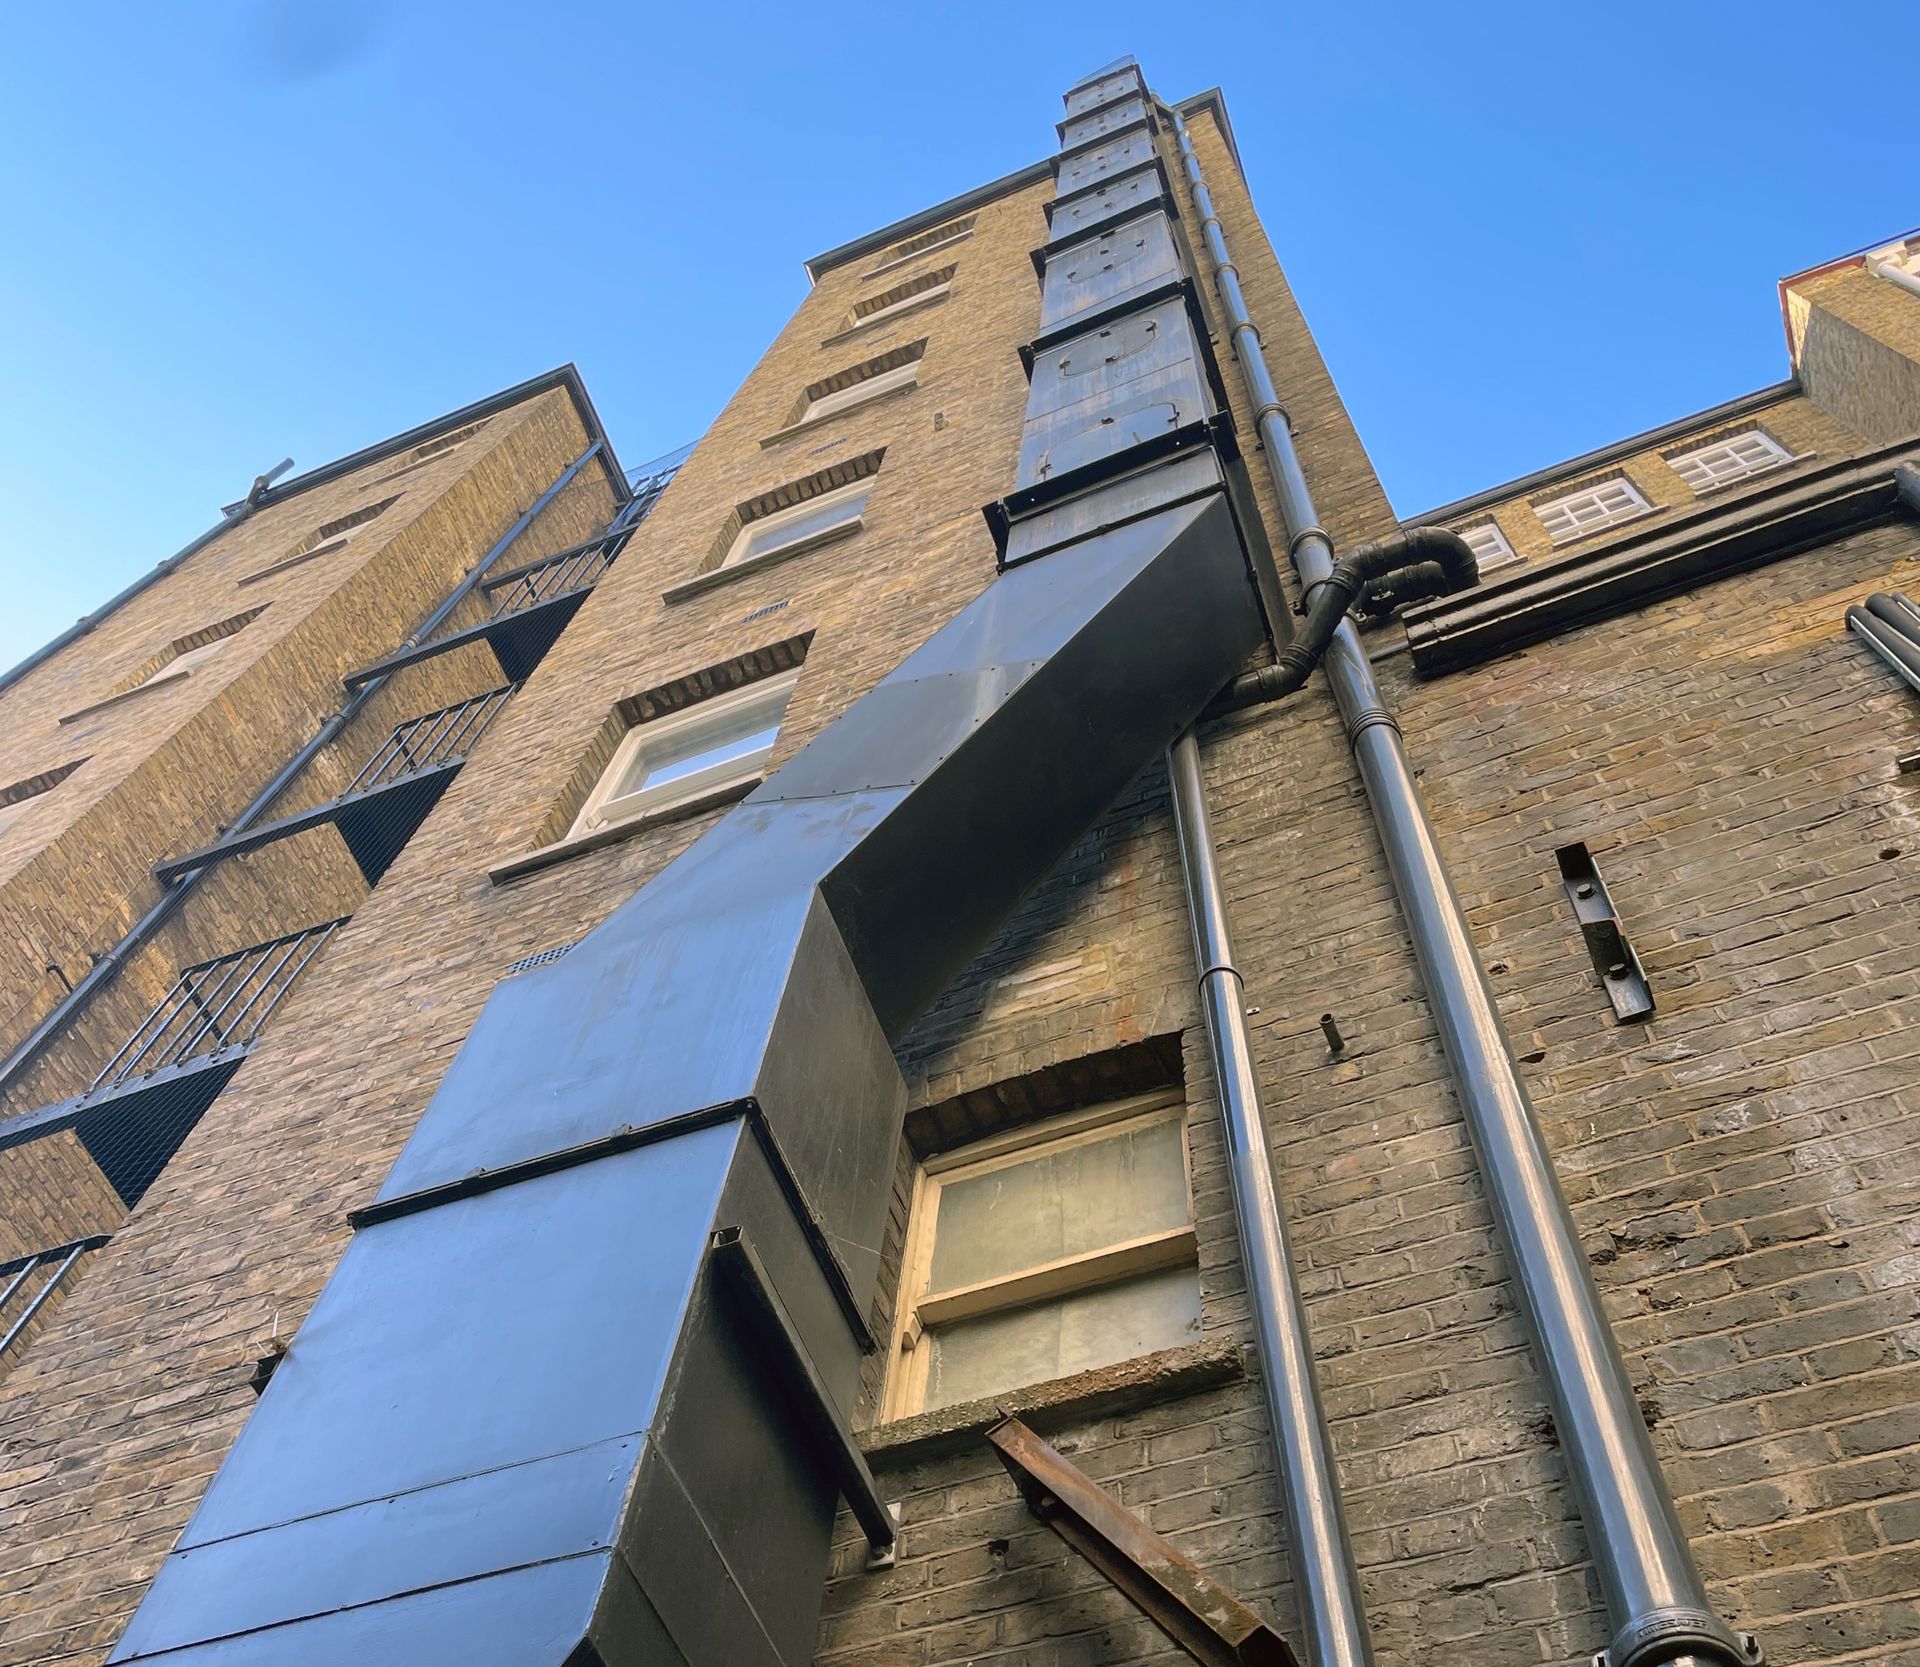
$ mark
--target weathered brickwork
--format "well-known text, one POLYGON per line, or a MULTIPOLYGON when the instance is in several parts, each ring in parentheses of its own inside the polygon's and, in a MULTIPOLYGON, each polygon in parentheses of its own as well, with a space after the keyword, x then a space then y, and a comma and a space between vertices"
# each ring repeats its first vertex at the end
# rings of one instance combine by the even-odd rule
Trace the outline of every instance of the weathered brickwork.
MULTIPOLYGON (((1840 628, 1842 609, 1869 590, 1920 586, 1920 537, 1900 523, 1876 528, 1427 684, 1414 680, 1393 625, 1371 637, 1666 1465, 1722 1613, 1761 1632, 1776 1664, 1920 1659, 1920 1421, 1920 1175, 1908 1153, 1920 960, 1911 929, 1920 862, 1911 786, 1892 761, 1920 744, 1920 706, 1840 628), (1615 1026, 1563 897, 1552 851, 1582 838, 1602 864, 1661 1004, 1650 1025, 1615 1026)), ((978 509, 1013 480, 1044 183, 980 204, 967 234, 887 268, 877 253, 828 268, 447 796, 371 895, 323 831, 230 865, 236 910, 351 893, 355 918, 0 1387, 0 1664, 102 1660, 251 1408, 249 1364, 299 1322, 487 994, 509 963, 580 935, 683 850, 717 812, 664 822, 496 883, 488 873, 553 842, 634 698, 761 651, 807 654, 775 755, 783 760, 992 580, 993 545, 978 509), (739 507, 774 487, 883 449, 862 531, 777 565, 713 571, 713 549, 739 507), (840 369, 925 340, 914 387, 794 430, 801 393, 840 369), (841 339, 860 302, 952 269, 944 296, 841 339)), ((1207 726, 1206 770, 1267 1104, 1382 1667, 1453 1653, 1487 1663, 1574 1663, 1606 1641, 1578 1520, 1390 885, 1331 700, 1317 679, 1290 701, 1207 726), (1349 1045, 1330 1057, 1317 1020, 1331 1010, 1349 1045)), ((1084 1469, 1296 1637, 1269 1433, 1260 1394, 1164 780, 1148 769, 899 1048, 919 1131, 964 1096, 1159 1071, 1185 1083, 1201 1276, 1203 1341, 1039 1400, 1031 1418, 1084 1469)), ((866 1379, 863 1441, 905 1524, 898 1567, 876 1574, 844 1521, 819 1641, 820 1667, 1163 1667, 1184 1658, 1029 1515, 967 1418, 876 1426, 883 1356, 866 1379)), ((1324 521, 1342 543, 1389 530, 1394 518, 1255 216, 1214 105, 1189 120, 1324 521)), ((455 535, 467 562, 584 441, 570 412, 528 411, 402 478, 473 498, 455 535), (485 469, 518 434, 528 455, 491 483, 485 469)), ((474 649, 398 679, 280 809, 327 798, 396 720, 498 680, 474 649)), ((368 643, 315 643, 311 691, 391 647, 459 570, 426 573, 389 598, 367 563, 368 643)), ((1862 448, 1826 407, 1789 397, 1760 418, 1789 449, 1831 459, 1862 448)), ((219 608, 211 594, 89 652, 99 684, 219 608)), ((608 511, 604 482, 543 517, 521 559, 591 534, 608 511)), ((260 537, 255 566, 385 487, 340 484, 325 508, 260 537)), ((874 1328, 887 1336, 915 1153, 904 1152, 874 1328)), ((1689 501, 1661 445, 1623 465, 1657 506, 1689 501)), ((1491 500, 1522 555, 1548 554, 1526 494, 1491 500)), ((128 873, 224 814, 196 800, 128 873)), ((1249 446, 1253 490, 1284 549, 1263 458, 1249 446)), ((283 741, 326 707, 272 707, 283 741)), ((322 556, 253 587, 321 583, 322 556)), ((1218 341, 1241 434, 1253 431, 1224 339, 1218 341)), ((42 748, 6 779, 64 762, 42 748)))
POLYGON ((1869 274, 1858 263, 1846 263, 1784 284, 1783 296, 1794 363, 1809 394, 1850 428, 1869 438, 1884 441, 1903 439, 1920 428, 1920 322, 1913 317, 1915 298, 1889 281, 1869 274))

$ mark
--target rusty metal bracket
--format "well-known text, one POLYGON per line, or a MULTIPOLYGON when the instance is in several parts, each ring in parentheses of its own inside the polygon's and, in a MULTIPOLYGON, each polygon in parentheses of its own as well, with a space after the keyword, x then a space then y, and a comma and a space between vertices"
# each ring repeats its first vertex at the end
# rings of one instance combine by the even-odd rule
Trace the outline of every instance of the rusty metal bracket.
POLYGON ((712 1234, 709 1250, 713 1266, 736 1298, 755 1336, 874 1551, 874 1566, 890 1566, 898 1532, 898 1517, 883 1498, 860 1449, 839 1414, 757 1251, 741 1227, 726 1227, 712 1234))
POLYGON ((1621 1023, 1639 1022, 1651 1018, 1656 1006, 1643 966, 1625 935, 1597 866, 1584 841, 1559 848, 1555 854, 1563 881, 1598 976, 1621 1023))
POLYGON ((1298 1667, 1286 1641, 1263 1620, 1014 1417, 1006 1417, 985 1433, 1032 1512, 1122 1593, 1170 1639, 1204 1667, 1298 1667))

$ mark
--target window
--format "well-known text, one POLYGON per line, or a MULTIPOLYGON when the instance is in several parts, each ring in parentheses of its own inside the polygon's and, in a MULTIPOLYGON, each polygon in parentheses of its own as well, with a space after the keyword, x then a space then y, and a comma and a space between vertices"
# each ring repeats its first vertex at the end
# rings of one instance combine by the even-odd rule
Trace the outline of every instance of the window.
POLYGON ((897 1417, 994 1395, 1021 1386, 1107 1365, 1195 1340, 1201 1324, 1183 1099, 1176 1091, 1099 1107, 974 1144, 927 1161, 918 1179, 903 1261, 887 1416, 897 1417))
POLYGON ((746 521, 734 539, 721 565, 735 566, 816 545, 860 529, 874 482, 868 477, 830 491, 819 493, 793 506, 768 512, 746 521))
POLYGON ((19 807, 57 787, 82 766, 87 761, 84 757, 0 788, 0 826, 4 826, 19 807))
POLYGON ((570 837, 707 800, 720 793, 757 782, 764 773, 799 674, 797 668, 634 725, 621 740, 612 759, 575 820, 570 837))
POLYGON ((1461 536, 1477 558, 1480 571, 1484 573, 1505 564, 1519 560, 1517 553, 1497 524, 1490 520, 1461 530, 1461 536))
POLYGON ((396 494, 381 501, 361 508, 317 527, 302 537, 287 554, 267 566, 245 576, 237 582, 242 586, 254 583, 316 558, 332 554, 346 547, 362 528, 377 518, 399 500, 401 494, 396 494))
POLYGON ((886 323, 904 314, 945 300, 950 292, 956 266, 950 265, 937 271, 924 273, 856 303, 841 333, 843 335, 886 323))
POLYGON ((889 351, 867 362, 836 373, 806 388, 798 407, 787 424, 788 429, 808 425, 869 402, 895 390, 911 387, 916 383, 926 344, 924 340, 889 351))
POLYGON ((870 277, 898 266, 910 260, 964 240, 972 234, 978 216, 967 215, 894 244, 883 255, 880 264, 864 275, 870 277))
POLYGON ((1535 508, 1539 518, 1556 543, 1564 543, 1648 513, 1652 506, 1633 484, 1623 477, 1617 477, 1592 487, 1539 503, 1535 508))
POLYGON ((412 448, 402 455, 398 465, 381 480, 393 480, 409 474, 462 445, 486 428, 490 419, 483 419, 412 448))
POLYGON ((1789 452, 1760 428, 1725 437, 1705 447, 1669 455, 1666 461, 1696 494, 1777 468, 1795 460, 1789 452))
POLYGON ((228 640, 265 612, 264 606, 247 610, 175 640, 100 699, 59 718, 60 724, 70 724, 130 697, 147 688, 171 684, 185 678, 217 656, 228 640))

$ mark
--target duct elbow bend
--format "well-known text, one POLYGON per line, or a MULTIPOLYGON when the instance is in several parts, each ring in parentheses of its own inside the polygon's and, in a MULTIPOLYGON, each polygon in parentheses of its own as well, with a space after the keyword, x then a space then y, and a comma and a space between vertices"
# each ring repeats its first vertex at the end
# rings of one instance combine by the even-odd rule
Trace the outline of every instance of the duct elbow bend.
POLYGON ((1445 580, 1445 593, 1450 594, 1470 587, 1478 582, 1478 561, 1472 549, 1459 534, 1441 527, 1413 526, 1357 546, 1340 559, 1342 565, 1353 563, 1361 581, 1381 578, 1404 569, 1431 563, 1439 568, 1445 580))

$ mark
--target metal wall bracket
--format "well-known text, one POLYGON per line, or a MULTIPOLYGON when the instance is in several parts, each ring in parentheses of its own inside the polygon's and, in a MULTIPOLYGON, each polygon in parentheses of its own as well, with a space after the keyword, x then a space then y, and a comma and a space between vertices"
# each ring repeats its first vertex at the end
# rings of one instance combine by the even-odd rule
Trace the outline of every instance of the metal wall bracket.
POLYGON ((1655 1003, 1644 969, 1623 931, 1604 882, 1584 841, 1558 848, 1555 857, 1594 966, 1620 1023, 1644 1021, 1654 1015, 1655 1003))
POLYGON ((1255 1613, 1014 1417, 1006 1417, 986 1434, 1032 1512, 1125 1596, 1170 1639, 1203 1667, 1298 1667, 1286 1641, 1255 1613))
POLYGON ((738 1300, 742 1313, 874 1551, 890 1567, 898 1535, 898 1513, 884 1500, 861 1451, 841 1417, 763 1263, 743 1229, 729 1226, 714 1233, 709 1243, 713 1270, 738 1300))

